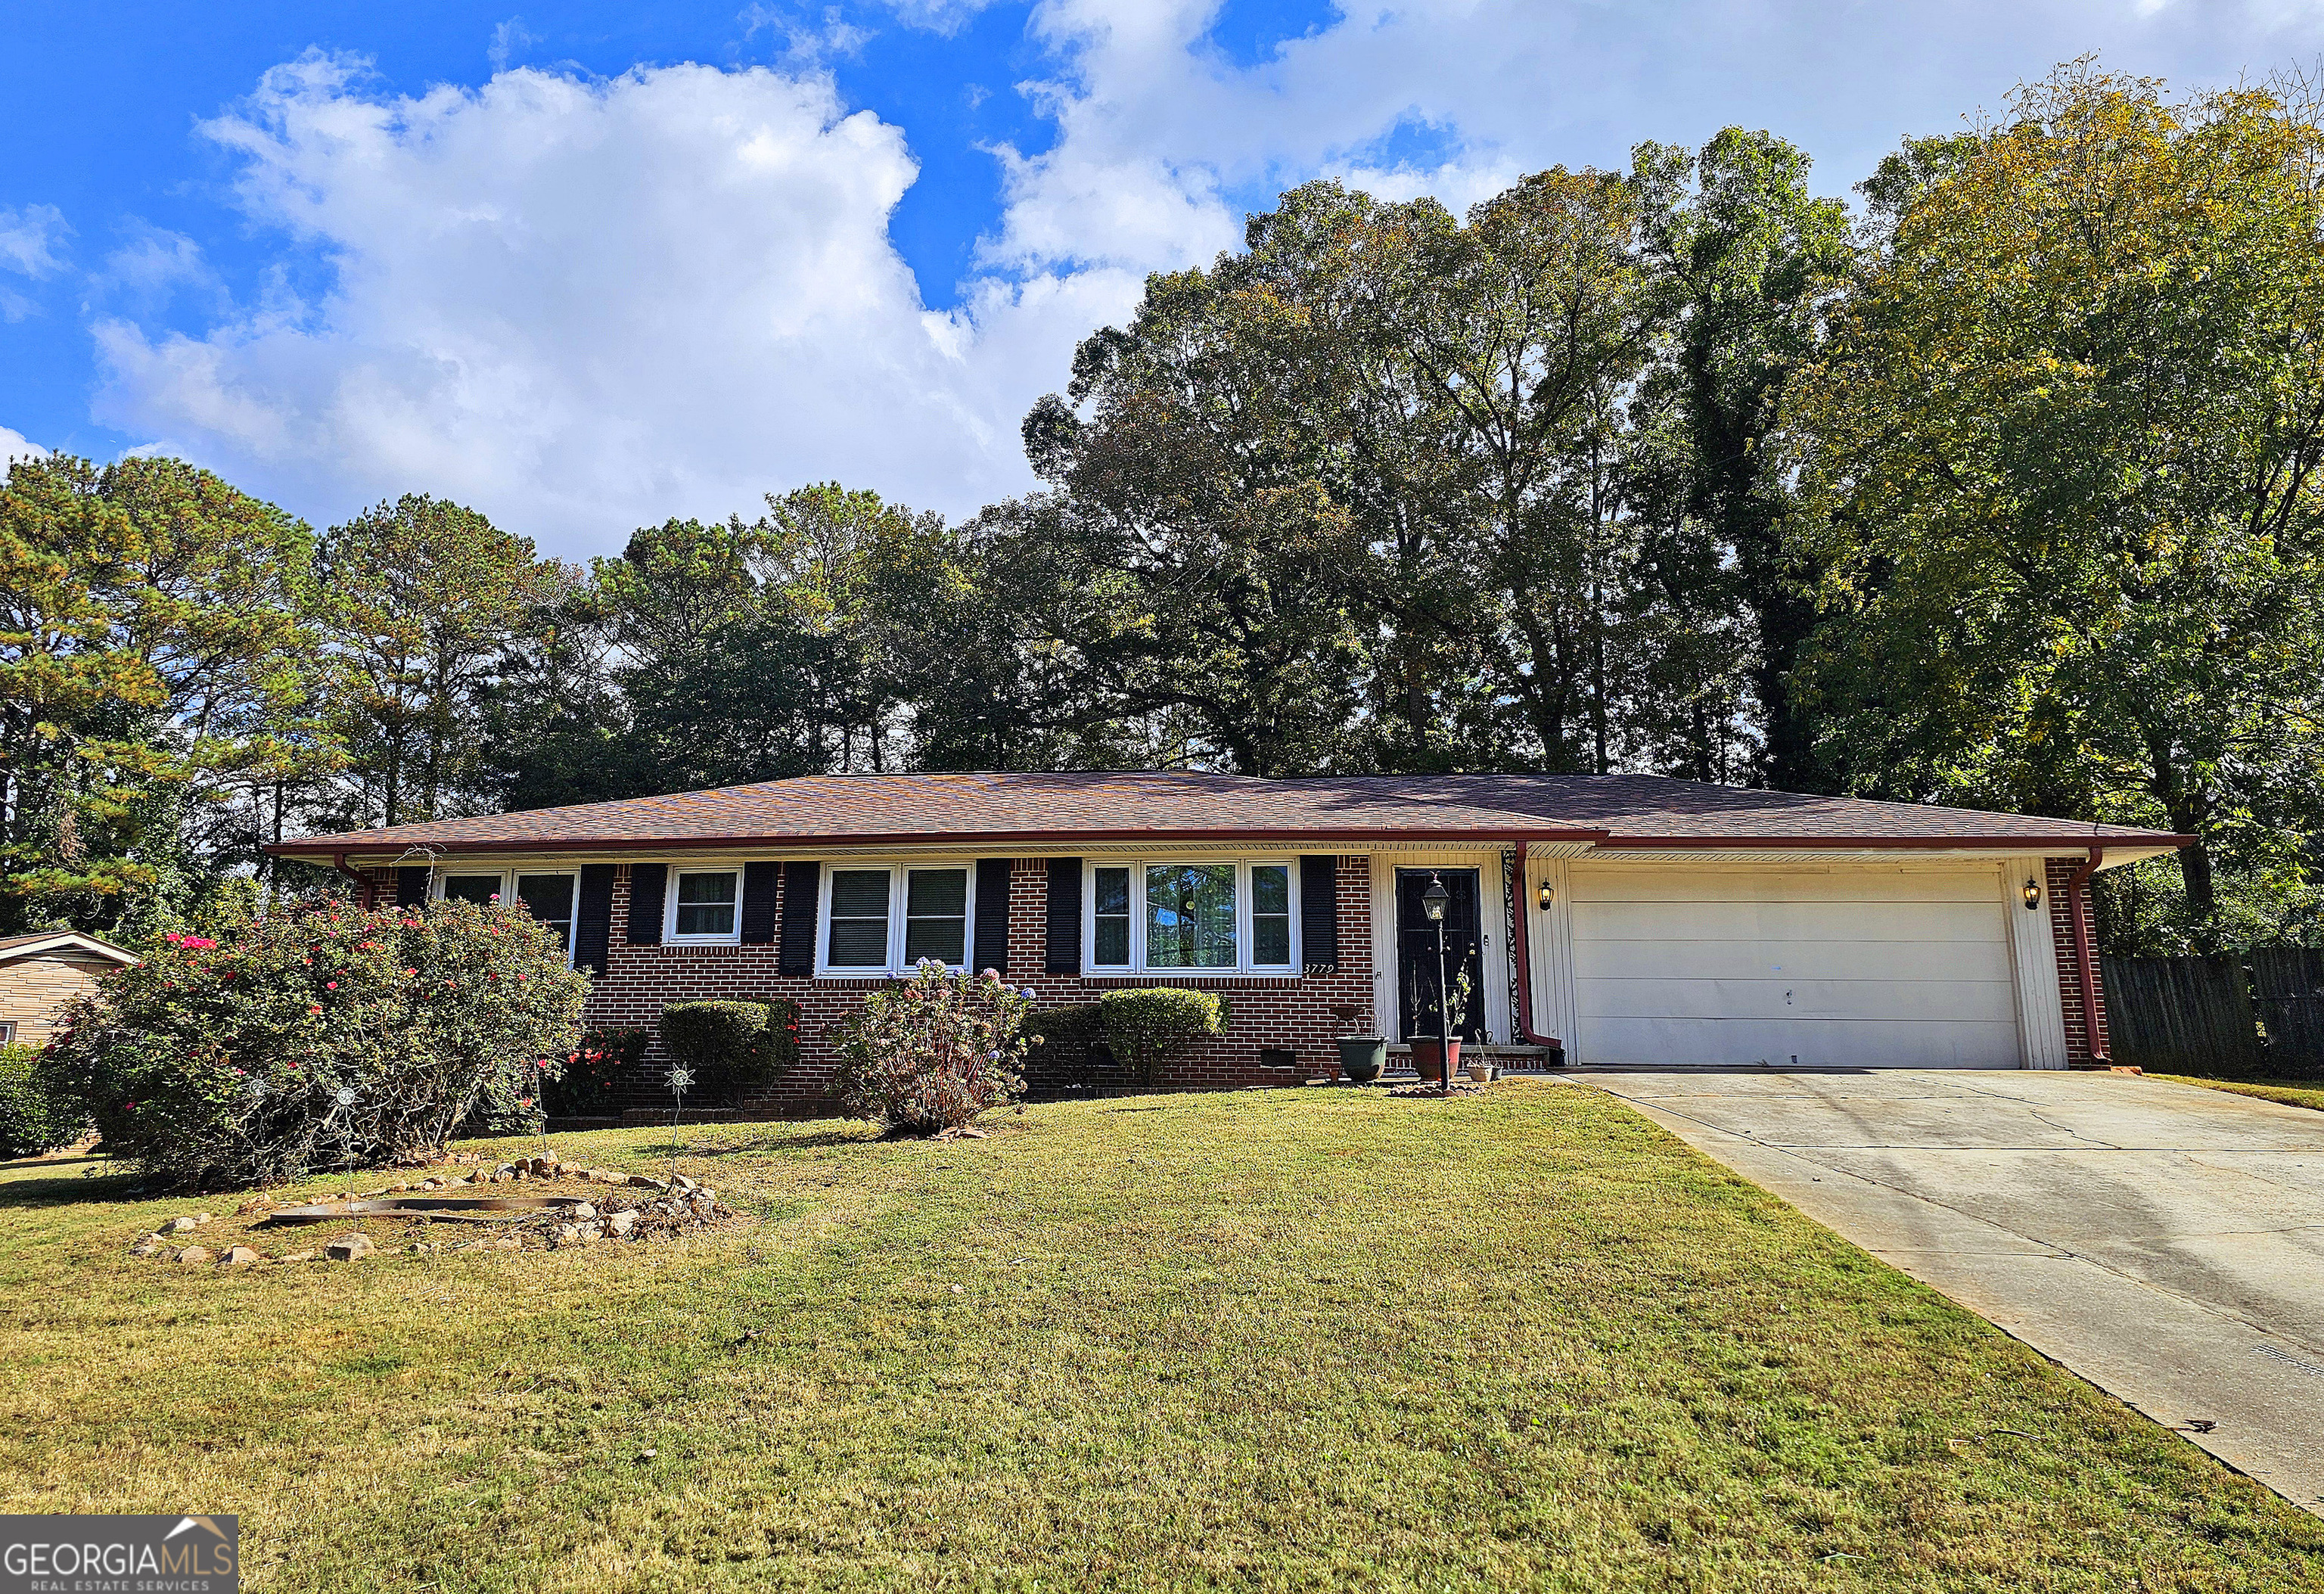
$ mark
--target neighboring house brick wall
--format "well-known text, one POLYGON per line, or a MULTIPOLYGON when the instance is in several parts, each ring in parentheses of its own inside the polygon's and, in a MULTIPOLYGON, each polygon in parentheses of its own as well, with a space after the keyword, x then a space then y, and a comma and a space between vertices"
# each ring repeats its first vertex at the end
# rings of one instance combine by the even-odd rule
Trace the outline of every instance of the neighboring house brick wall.
POLYGON ((62 952, 19 957, 0 964, 0 1021, 13 1024, 14 1043, 42 1045, 49 1039, 60 1009, 70 998, 93 990, 99 979, 120 966, 112 961, 78 953, 62 952))
MULTIPOLYGON (((2087 860, 2069 857, 2045 860, 2046 888, 2061 994, 2069 1068, 2093 1066, 2093 1054, 2086 1030, 2069 887, 2071 877, 2087 860)), ((2094 945, 2090 969, 2098 1018, 2099 1055, 2111 1055, 2104 989, 2094 945)))

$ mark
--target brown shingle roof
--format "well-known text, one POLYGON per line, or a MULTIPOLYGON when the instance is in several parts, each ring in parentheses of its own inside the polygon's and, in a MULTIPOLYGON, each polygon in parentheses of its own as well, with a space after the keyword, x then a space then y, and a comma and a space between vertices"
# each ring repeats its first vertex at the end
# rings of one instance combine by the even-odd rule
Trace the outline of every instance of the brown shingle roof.
POLYGON ((636 850, 667 846, 851 844, 909 841, 1045 843, 1224 835, 1296 841, 1411 838, 1585 839, 1618 846, 1813 845, 2173 844, 2182 839, 2161 832, 1955 808, 1737 788, 1647 776, 1439 775, 1257 779, 1217 774, 1068 772, 805 777, 692 793, 543 809, 318 836, 281 844, 280 852, 313 857, 423 847, 447 850, 636 850))

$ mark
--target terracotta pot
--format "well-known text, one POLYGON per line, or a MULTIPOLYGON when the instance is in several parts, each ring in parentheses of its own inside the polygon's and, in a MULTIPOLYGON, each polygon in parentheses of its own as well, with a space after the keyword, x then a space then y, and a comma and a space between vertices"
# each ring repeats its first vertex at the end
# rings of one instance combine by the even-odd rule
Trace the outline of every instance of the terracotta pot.
MULTIPOLYGON (((1432 1037, 1424 1039, 1416 1038, 1411 1043, 1412 1059, 1416 1069, 1423 1078, 1441 1084, 1446 1083, 1447 1075, 1439 1041, 1432 1037)), ((1460 1067, 1462 1039, 1456 1037, 1451 1039, 1449 1046, 1451 1064, 1455 1070, 1460 1067)))

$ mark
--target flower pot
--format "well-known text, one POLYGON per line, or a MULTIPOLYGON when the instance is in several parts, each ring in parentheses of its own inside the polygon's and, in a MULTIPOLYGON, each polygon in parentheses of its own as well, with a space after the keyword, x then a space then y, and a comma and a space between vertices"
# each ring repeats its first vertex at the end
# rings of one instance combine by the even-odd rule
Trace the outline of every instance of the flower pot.
POLYGON ((1351 1036, 1340 1037, 1338 1042, 1340 1068, 1344 1077, 1356 1083, 1369 1083, 1377 1080, 1384 1070, 1387 1042, 1383 1037, 1351 1036))
POLYGON ((1471 1082, 1480 1085, 1491 1083, 1495 1071, 1493 1064, 1481 1060, 1472 1060, 1464 1065, 1471 1082))
MULTIPOLYGON (((1434 1038, 1416 1038, 1411 1043, 1412 1059, 1416 1069, 1424 1080, 1429 1080, 1442 1084, 1447 1083, 1447 1072, 1439 1041, 1434 1038)), ((1449 1043, 1450 1062, 1453 1069, 1460 1067, 1462 1039, 1454 1037, 1449 1043)))

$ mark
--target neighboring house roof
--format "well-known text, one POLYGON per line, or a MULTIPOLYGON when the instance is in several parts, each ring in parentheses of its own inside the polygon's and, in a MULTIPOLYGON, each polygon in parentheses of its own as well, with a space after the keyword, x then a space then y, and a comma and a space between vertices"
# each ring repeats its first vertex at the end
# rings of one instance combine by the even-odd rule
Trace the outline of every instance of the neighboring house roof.
POLYGON ((75 952, 97 956, 124 965, 134 965, 142 960, 135 954, 97 938, 78 932, 50 931, 0 939, 0 963, 18 960, 25 957, 58 952, 75 952))
POLYGON ((1285 843, 1424 838, 1570 840, 1606 846, 2060 846, 2078 851, 2098 843, 2169 848, 2191 839, 2151 830, 1927 806, 1737 788, 1650 776, 1432 775, 1260 779, 1216 774, 1067 772, 804 777, 692 793, 503 814, 309 837, 268 850, 318 859, 418 848, 447 851, 634 851, 672 847, 853 845, 908 842, 1065 843, 1176 838, 1263 838, 1285 843))

